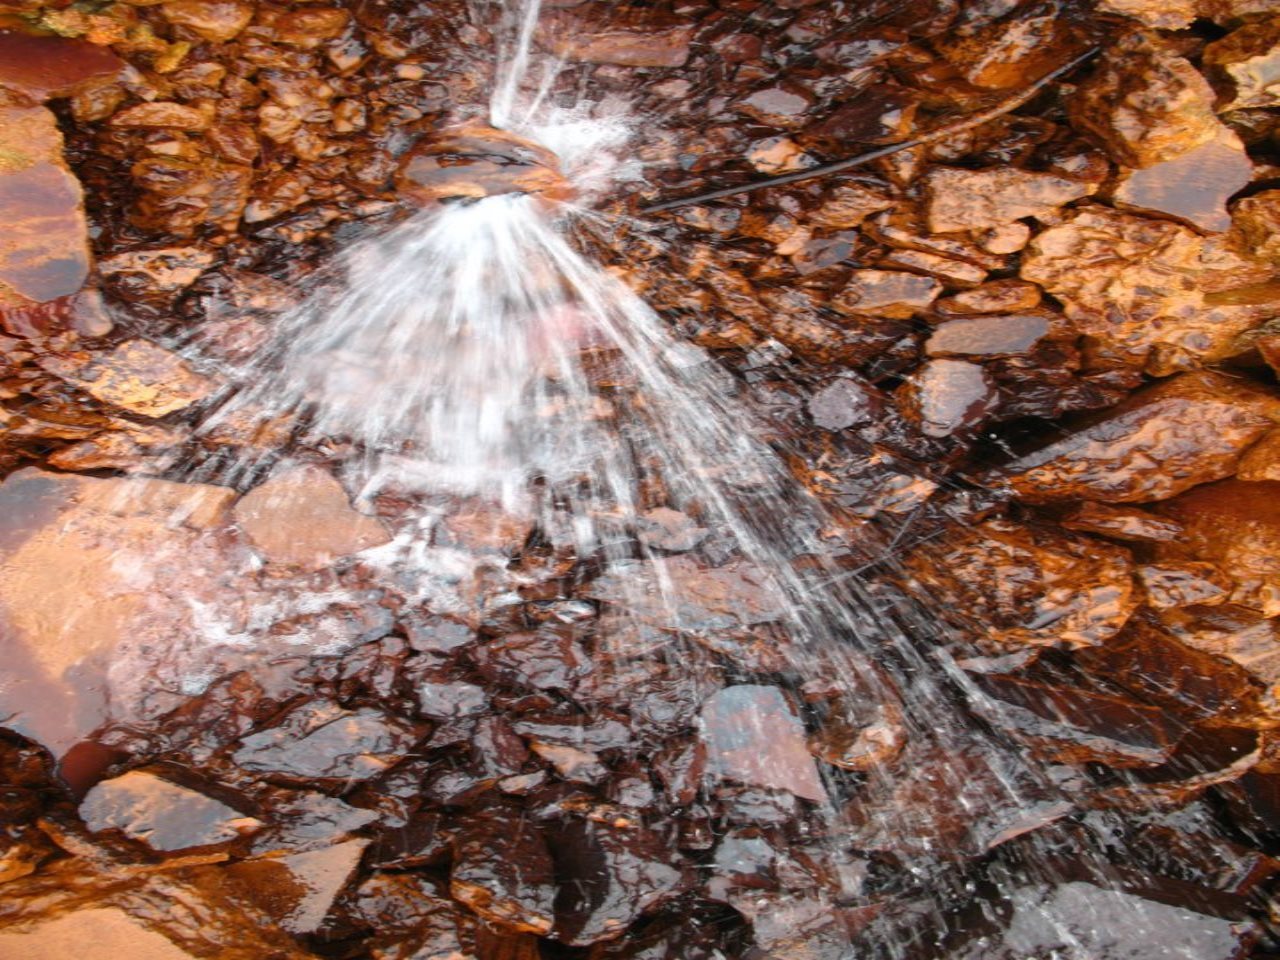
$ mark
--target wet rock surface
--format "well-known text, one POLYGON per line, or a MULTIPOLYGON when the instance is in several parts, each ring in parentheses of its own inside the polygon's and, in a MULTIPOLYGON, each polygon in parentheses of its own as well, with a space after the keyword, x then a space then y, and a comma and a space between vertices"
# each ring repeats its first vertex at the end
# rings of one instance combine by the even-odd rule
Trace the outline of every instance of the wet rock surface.
POLYGON ((1274 918, 1280 651, 1280 447, 1274 9, 1264 2, 1048 4, 546 3, 535 44, 569 64, 550 101, 625 100, 642 119, 631 179, 617 181, 577 240, 660 310, 674 332, 708 352, 728 394, 760 416, 800 482, 832 509, 821 525, 765 500, 807 585, 859 584, 846 636, 852 658, 793 637, 777 579, 689 502, 653 482, 627 516, 606 517, 607 551, 490 504, 441 500, 424 534, 413 492, 364 497, 347 470, 363 453, 283 424, 192 433, 235 369, 343 246, 426 199, 565 189, 557 158, 488 130, 460 136, 487 109, 495 27, 466 4, 177 0, 155 4, 10 4, 0 40, 0 467, 0 957, 410 958, 512 960, 911 957, 1243 958, 1280 952, 1274 918), (1011 112, 856 170, 654 216, 633 216, 642 204, 844 158, 987 110, 1096 42, 1100 55, 1011 112), (203 466, 252 447, 251 467, 223 486, 170 472, 183 457, 203 466), (406 541, 428 551, 431 574, 407 578, 386 559, 406 541), (937 720, 951 709, 1006 747, 999 754, 937 720))

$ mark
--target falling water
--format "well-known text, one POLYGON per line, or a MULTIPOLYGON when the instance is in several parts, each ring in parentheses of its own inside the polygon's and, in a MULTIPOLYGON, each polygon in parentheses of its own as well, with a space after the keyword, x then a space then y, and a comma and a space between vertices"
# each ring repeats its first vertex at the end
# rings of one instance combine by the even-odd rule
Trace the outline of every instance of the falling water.
MULTIPOLYGON (((292 449, 339 451, 346 479, 366 507, 387 492, 416 501, 417 512, 390 543, 361 555, 371 568, 436 609, 463 611, 469 600, 447 590, 455 556, 426 544, 457 502, 490 504, 501 514, 526 518, 556 555, 599 573, 587 595, 615 611, 595 639, 625 680, 627 658, 657 654, 679 682, 697 685, 701 648, 723 634, 733 637, 719 652, 764 645, 771 673, 786 679, 810 724, 851 731, 845 769, 824 765, 822 783, 803 789, 818 811, 813 844, 825 852, 839 901, 856 906, 868 880, 848 850, 885 848, 884 836, 909 837, 922 865, 918 883, 937 886, 939 912, 951 898, 941 843, 959 844, 970 855, 1069 814, 1072 787, 979 730, 958 704, 964 676, 931 651, 944 647, 941 630, 902 599, 868 589, 827 558, 832 520, 791 475, 733 378, 700 349, 674 338, 660 317, 617 277, 585 257, 575 239, 603 227, 589 202, 618 179, 642 175, 627 159, 635 123, 617 103, 551 104, 557 63, 533 56, 538 1, 505 11, 508 29, 488 121, 553 149, 580 198, 574 205, 509 192, 468 203, 437 204, 347 249, 306 300, 279 320, 270 341, 250 361, 217 370, 227 385, 200 427, 200 437, 288 436, 292 449), (906 742, 914 764, 930 764, 928 789, 967 821, 963 839, 928 822, 932 804, 916 771, 877 762, 897 756, 906 742), (685 518, 667 539, 644 532, 672 512, 685 518)), ((779 705, 760 696, 746 665, 731 674, 743 698, 728 715, 745 729, 705 733, 728 757, 734 741, 757 750, 779 737, 779 705)), ((281 443, 169 468, 184 479, 248 486, 281 466, 281 443)), ((909 948, 902 918, 888 918, 881 932, 871 925, 858 942, 896 956, 909 948)), ((228 627, 224 610, 200 610, 210 634, 241 643, 255 631, 253 615, 228 627)), ((720 759, 759 774, 768 757, 720 759)), ((1042 863, 1028 875, 1052 883, 1054 871, 1042 863)), ((505 588, 519 589, 520 573, 503 572, 505 588)), ((1143 916, 1098 921, 1149 924, 1143 916)))

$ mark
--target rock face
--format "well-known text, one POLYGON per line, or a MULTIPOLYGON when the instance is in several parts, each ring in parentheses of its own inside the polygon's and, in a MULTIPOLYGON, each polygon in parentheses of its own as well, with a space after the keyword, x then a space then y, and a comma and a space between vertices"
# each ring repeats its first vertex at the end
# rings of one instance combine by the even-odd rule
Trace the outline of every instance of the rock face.
POLYGON ((88 275, 90 259, 82 190, 63 159, 63 139, 52 112, 0 87, 0 141, 7 145, 0 155, 0 205, 5 210, 6 227, 0 250, 0 292, 28 301, 45 302, 78 292, 88 275))
POLYGON ((311 466, 298 466, 279 473, 246 495, 235 505, 234 516, 240 529, 254 546, 272 563, 319 567, 333 559, 346 556, 388 542, 389 537, 379 521, 355 511, 338 481, 322 469, 311 466))

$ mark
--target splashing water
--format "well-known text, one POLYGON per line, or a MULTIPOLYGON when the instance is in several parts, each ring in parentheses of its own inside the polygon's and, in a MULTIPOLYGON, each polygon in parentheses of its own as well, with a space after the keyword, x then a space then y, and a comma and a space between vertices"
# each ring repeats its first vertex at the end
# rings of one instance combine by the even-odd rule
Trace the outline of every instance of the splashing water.
MULTIPOLYGON (((825 558, 829 519, 786 469, 737 393, 736 381, 698 349, 671 337, 661 319, 620 280, 582 256, 572 238, 598 224, 588 204, 614 181, 641 175, 624 157, 636 124, 616 102, 563 108, 549 103, 558 64, 534 61, 532 40, 540 4, 506 8, 507 41, 490 106, 490 123, 549 147, 578 191, 579 205, 548 206, 532 196, 508 194, 423 210, 388 232, 353 245, 339 260, 340 283, 321 287, 279 322, 272 340, 248 364, 222 371, 230 386, 200 430, 204 437, 277 425, 303 447, 346 442, 348 476, 366 504, 386 490, 417 495, 425 506, 391 543, 363 555, 371 567, 436 610, 465 612, 469 598, 442 585, 459 580, 458 556, 426 544, 458 500, 488 502, 539 530, 553 555, 600 571, 587 596, 613 611, 594 638, 625 683, 629 659, 657 655, 674 682, 697 686, 705 649, 763 657, 795 691, 809 721, 850 734, 841 764, 797 768, 785 745, 788 704, 771 698, 746 664, 705 703, 700 721, 720 778, 777 787, 782 776, 815 808, 840 896, 856 904, 866 882, 847 850, 888 848, 887 835, 926 858, 946 859, 946 844, 977 852, 1069 814, 1074 807, 1054 778, 977 731, 954 704, 959 673, 922 651, 921 640, 936 640, 936 628, 892 600, 871 594, 825 558), (884 761, 898 756, 906 742, 916 763, 930 765, 929 801, 913 771, 894 773, 884 761), (658 536, 641 535, 658 511, 683 515, 686 525, 658 536), (963 828, 922 821, 931 802, 963 828)), ((205 464, 186 478, 243 485, 267 472, 280 453, 272 444, 262 452, 205 464)), ((523 584, 502 562, 491 572, 509 594, 523 584)), ((246 632, 213 627, 218 614, 201 609, 202 624, 244 643, 246 632)), ((878 944, 892 955, 906 950, 899 933, 878 944)))

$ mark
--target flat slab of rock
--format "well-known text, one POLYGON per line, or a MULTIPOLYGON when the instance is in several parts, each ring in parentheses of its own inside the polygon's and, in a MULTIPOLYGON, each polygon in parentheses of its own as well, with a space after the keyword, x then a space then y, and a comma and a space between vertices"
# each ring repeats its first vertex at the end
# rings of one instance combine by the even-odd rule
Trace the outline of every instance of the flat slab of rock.
POLYGON ((936 234, 990 228, 1028 217, 1043 217, 1066 204, 1096 192, 1096 185, 1053 175, 1003 167, 987 170, 970 170, 958 168, 936 167, 926 175, 924 183, 927 197, 926 214, 929 229, 936 234))
POLYGON ((391 538, 380 522, 353 509, 345 491, 333 476, 319 467, 303 465, 280 472, 244 496, 235 506, 234 515, 240 529, 269 562, 298 565, 311 568, 323 566, 331 560, 387 543, 391 538))
POLYGON ((0 293, 6 289, 28 301, 45 302, 76 293, 83 285, 90 267, 87 227, 81 186, 63 160, 63 139, 52 111, 0 87, 0 143, 5 145, 0 155, 0 209, 5 210, 5 230, 0 242, 0 293))
POLYGON ((118 829, 130 837, 143 842, 156 851, 167 852, 214 845, 235 839, 261 826, 260 822, 211 797, 144 771, 132 771, 97 784, 86 795, 79 808, 81 816, 91 831, 118 829))
POLYGON ((365 839, 353 839, 324 848, 290 855, 282 858, 243 861, 226 868, 228 878, 244 887, 246 898, 254 902, 288 932, 299 935, 314 932, 322 926, 336 898, 351 879, 369 842, 365 839))
POLYGON ((89 960, 194 960, 194 956, 118 908, 104 907, 82 910, 40 923, 20 931, 0 930, 0 960, 89 960))
POLYGON ((42 361, 42 366, 102 401, 143 416, 158 418, 190 406, 209 396, 215 389, 214 382, 196 372, 178 355, 147 340, 133 339, 120 344, 108 353, 93 355, 49 356, 42 361))
POLYGON ((1227 200, 1251 181, 1253 166, 1240 139, 1234 132, 1224 129, 1216 137, 1173 158, 1144 168, 1130 170, 1121 174, 1112 194, 1113 201, 1122 208, 1170 216, 1206 232, 1224 232, 1232 226, 1232 219, 1226 207, 1227 200))
POLYGON ((934 359, 929 361, 898 389, 896 396, 903 414, 916 423, 926 436, 944 437, 975 428, 993 411, 998 401, 995 385, 981 365, 957 359, 934 359))
POLYGON ((809 752, 804 727, 781 689, 759 684, 742 684, 721 689, 706 700, 701 711, 701 738, 706 743, 708 772, 717 778, 753 786, 786 791, 806 800, 822 802, 828 799, 815 763, 809 752))
POLYGON ((849 281, 834 297, 831 304, 834 309, 846 314, 906 319, 928 308, 943 291, 943 284, 934 278, 901 271, 867 269, 853 271, 849 281))
POLYGON ((417 734, 404 724, 370 708, 348 711, 329 704, 306 705, 290 714, 280 725, 244 737, 232 758, 243 769, 304 780, 319 779, 364 780, 376 776, 404 756, 417 739, 417 734))
POLYGON ((1000 357, 1021 355, 1030 351, 1052 329, 1048 317, 1034 313, 1006 315, 989 315, 960 318, 942 323, 936 327, 925 345, 925 353, 930 356, 957 356, 1000 357))
POLYGON ((110 49, 84 40, 52 36, 41 36, 0 28, 0 86, 19 91, 38 101, 68 97, 91 85, 109 81, 119 75, 126 65, 110 49))

